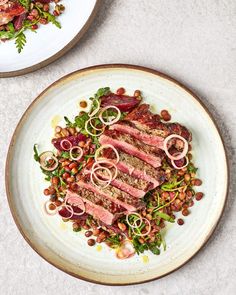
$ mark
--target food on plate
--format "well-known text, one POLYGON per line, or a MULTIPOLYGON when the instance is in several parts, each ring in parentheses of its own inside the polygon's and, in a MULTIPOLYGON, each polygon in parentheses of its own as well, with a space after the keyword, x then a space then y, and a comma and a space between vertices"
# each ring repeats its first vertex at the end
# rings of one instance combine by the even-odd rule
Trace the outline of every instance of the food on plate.
MULTIPOLYGON (((104 242, 110 247, 116 249, 116 258, 125 259, 149 250, 156 255, 160 254, 161 247, 166 250, 164 231, 167 223, 174 223, 177 218, 177 225, 183 225, 186 216, 190 215, 190 209, 194 204, 194 200, 199 201, 203 196, 202 192, 195 192, 194 187, 202 184, 201 180, 195 177, 197 169, 193 164, 191 151, 192 134, 187 128, 179 123, 170 122, 171 116, 167 110, 162 110, 160 114, 152 113, 148 104, 142 102, 142 96, 140 91, 136 90, 132 96, 127 95, 124 88, 120 88, 114 93, 108 87, 99 89, 91 99, 91 108, 89 112, 81 111, 72 121, 64 116, 66 126, 55 126, 55 135, 52 141, 55 151, 45 151, 39 154, 37 145, 34 146, 34 157, 50 184, 44 191, 44 195, 49 198, 44 205, 45 213, 52 216, 59 215, 64 222, 70 221, 75 232, 84 231, 89 246, 104 242)), ((87 102, 79 104, 87 108, 87 102)))
POLYGON ((45 25, 52 22, 56 27, 61 28, 60 24, 57 20, 57 18, 65 9, 64 5, 60 4, 60 0, 36 0, 38 1, 30 0, 0 0, 0 41, 15 40, 16 47, 19 53, 21 52, 26 43, 26 38, 25 31, 30 30, 36 32, 40 25, 45 25))

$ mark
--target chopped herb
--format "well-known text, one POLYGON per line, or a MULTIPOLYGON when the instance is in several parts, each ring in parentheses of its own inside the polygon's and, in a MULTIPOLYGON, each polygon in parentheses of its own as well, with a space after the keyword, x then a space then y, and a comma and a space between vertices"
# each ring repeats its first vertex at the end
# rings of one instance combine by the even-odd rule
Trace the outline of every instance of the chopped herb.
POLYGON ((75 123, 76 127, 80 128, 80 129, 84 130, 86 121, 90 118, 89 117, 88 113, 83 113, 82 115, 78 116, 75 117, 75 123))
POLYGON ((106 87, 102 88, 98 89, 98 90, 94 96, 95 99, 99 99, 101 97, 105 95, 107 95, 111 93, 110 87, 106 87))
POLYGON ((34 157, 35 161, 39 162, 40 160, 39 154, 37 148, 37 144, 34 144, 33 149, 34 153, 34 157))
POLYGON ((167 214, 162 212, 157 211, 154 213, 154 217, 158 216, 165 220, 169 222, 174 223, 175 221, 172 217, 167 214))
POLYGON ((64 116, 64 120, 66 121, 66 126, 69 127, 76 127, 74 126, 75 124, 71 122, 68 118, 69 117, 64 116))
POLYGON ((106 241, 108 241, 114 245, 119 246, 121 242, 120 243, 119 234, 116 235, 112 236, 111 236, 106 239, 106 241))
POLYGON ((177 186, 183 182, 183 179, 177 182, 176 180, 172 182, 163 184, 161 187, 162 190, 167 191, 171 191, 173 189, 177 188, 177 186))
POLYGON ((31 2, 30 0, 19 0, 19 2, 22 6, 28 10, 31 2))
POLYGON ((189 164, 187 168, 188 172, 192 173, 196 173, 198 169, 199 168, 194 167, 193 165, 189 164))
POLYGON ((67 159, 71 158, 70 157, 70 153, 65 151, 64 150, 61 154, 61 157, 67 159))
POLYGON ((18 53, 20 53, 25 45, 26 43, 26 37, 23 31, 21 33, 17 34, 15 40, 16 48, 18 49, 18 53))

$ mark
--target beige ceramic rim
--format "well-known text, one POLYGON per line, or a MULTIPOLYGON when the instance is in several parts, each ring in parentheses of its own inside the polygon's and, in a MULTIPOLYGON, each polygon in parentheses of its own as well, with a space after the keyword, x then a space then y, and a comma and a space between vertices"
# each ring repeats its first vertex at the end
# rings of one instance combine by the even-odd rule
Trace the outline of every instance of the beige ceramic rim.
POLYGON ((203 247, 207 243, 209 239, 212 235, 222 216, 225 206, 227 198, 229 187, 229 170, 228 159, 225 146, 219 129, 213 117, 207 108, 197 95, 188 88, 181 83, 177 81, 171 77, 161 72, 148 68, 140 66, 135 65, 121 64, 107 64, 103 65, 99 65, 86 68, 73 72, 61 78, 53 83, 42 92, 29 106, 21 118, 13 134, 9 147, 6 161, 5 174, 5 181, 7 197, 12 216, 20 232, 24 238, 34 251, 38 253, 45 260, 52 265, 65 272, 77 278, 90 282, 105 285, 131 285, 143 283, 155 280, 165 276, 179 269, 194 257, 203 247), (18 220, 18 216, 12 201, 12 197, 9 185, 9 177, 10 173, 9 169, 10 165, 10 161, 15 140, 21 127, 34 105, 51 87, 55 87, 56 85, 61 83, 65 80, 78 74, 84 73, 88 71, 102 69, 111 69, 113 68, 126 69, 130 69, 137 70, 153 74, 173 82, 184 89, 186 91, 201 104, 211 119, 215 126, 221 139, 224 151, 226 157, 227 175, 226 184, 227 182, 227 190, 224 197, 224 204, 220 215, 206 238, 202 243, 199 249, 188 259, 181 265, 177 267, 171 271, 161 276, 147 280, 139 281, 141 282, 130 283, 114 284, 91 280, 87 278, 66 270, 59 266, 56 261, 54 261, 45 258, 43 253, 40 252, 38 248, 27 236, 24 232, 24 228, 23 228, 18 220))
POLYGON ((45 60, 39 63, 29 67, 19 70, 7 72, 0 72, 0 78, 5 78, 18 76, 27 74, 31 72, 33 72, 42 68, 57 60, 65 54, 76 45, 83 36, 90 26, 93 21, 98 10, 100 5, 103 2, 100 0, 96 0, 96 2, 92 12, 91 13, 87 21, 77 35, 62 49, 52 56, 45 60))

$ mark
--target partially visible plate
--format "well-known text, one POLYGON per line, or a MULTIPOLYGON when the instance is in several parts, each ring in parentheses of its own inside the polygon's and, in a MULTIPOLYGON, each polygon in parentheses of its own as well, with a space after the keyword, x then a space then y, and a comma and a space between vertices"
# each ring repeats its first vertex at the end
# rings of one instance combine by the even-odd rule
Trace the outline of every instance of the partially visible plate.
POLYGON ((98 0, 66 0, 59 2, 65 5, 65 11, 58 19, 63 27, 60 29, 51 24, 40 26, 36 33, 29 31, 26 32, 27 43, 23 50, 20 54, 18 53, 13 40, 4 43, 0 41, 0 77, 10 77, 25 74, 41 68, 45 66, 59 58, 63 55, 76 44, 86 31, 94 18, 100 1, 98 0))
POLYGON ((10 207, 15 221, 23 236, 35 251, 50 263, 62 270, 78 278, 98 283, 119 285, 139 283, 159 278, 177 269, 191 259, 202 247, 210 237, 220 218, 225 204, 228 186, 228 173, 226 155, 220 134, 209 112, 196 95, 178 82, 163 74, 153 70, 136 66, 126 65, 106 65, 92 67, 75 72, 62 78, 50 86, 36 98, 26 111, 15 130, 8 153, 6 168, 6 188, 10 207), (98 252, 96 247, 88 247, 85 239, 82 234, 74 233, 68 223, 62 223, 59 216, 49 217, 45 215, 42 209, 45 198, 42 193, 45 184, 38 165, 34 162, 32 147, 37 142, 41 151, 51 149, 50 139, 54 133, 51 125, 52 119, 61 118, 65 115, 71 118, 77 113, 76 108, 78 101, 89 97, 95 93, 98 88, 108 86, 113 90, 123 86, 130 95, 136 89, 141 89, 145 101, 151 105, 154 111, 158 112, 162 109, 168 109, 171 113, 173 121, 178 121, 190 129, 193 135, 193 154, 196 165, 199 169, 198 175, 203 181, 201 188, 205 195, 201 202, 197 202, 191 209, 191 214, 185 219, 185 223, 182 227, 175 225, 169 227, 166 236, 167 250, 157 257, 151 253, 146 254, 150 262, 140 254, 126 260, 117 260, 113 251, 104 245, 98 252))

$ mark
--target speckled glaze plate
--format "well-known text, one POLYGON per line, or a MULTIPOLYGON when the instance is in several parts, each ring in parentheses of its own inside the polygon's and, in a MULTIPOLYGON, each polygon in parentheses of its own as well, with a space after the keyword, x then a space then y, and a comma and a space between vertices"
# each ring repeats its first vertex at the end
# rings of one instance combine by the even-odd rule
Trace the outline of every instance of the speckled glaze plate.
POLYGON ((13 40, 5 42, 0 42, 0 77, 10 77, 25 74, 41 68, 45 66, 59 58, 63 55, 76 44, 86 31, 94 18, 100 2, 100 0, 64 0, 60 2, 66 6, 65 12, 57 19, 61 24, 62 28, 60 29, 51 24, 45 26, 41 25, 36 34, 30 31, 26 31, 27 42, 22 52, 19 55, 13 40))
POLYGON ((177 269, 188 261, 197 253, 210 237, 218 222, 222 213, 226 199, 228 184, 228 171, 225 150, 218 130, 210 114, 197 96, 188 89, 168 76, 150 69, 127 65, 102 65, 80 70, 64 77, 54 83, 38 96, 25 112, 14 133, 8 153, 6 168, 6 188, 10 207, 17 226, 24 237, 34 250, 45 259, 58 268, 78 278, 102 284, 120 285, 140 283, 159 278, 177 269), (193 156, 199 171, 198 175, 203 181, 201 188, 205 195, 201 202, 197 202, 191 209, 191 214, 186 218, 184 226, 173 225, 168 228, 166 235, 167 250, 158 256, 148 253, 144 260, 143 255, 137 255, 127 260, 117 260, 113 251, 103 245, 99 247, 88 247, 83 234, 72 232, 70 223, 62 223, 58 216, 51 217, 45 216, 42 208, 45 198, 42 193, 46 183, 37 164, 33 159, 32 146, 38 142, 40 150, 51 150, 50 140, 53 134, 53 129, 51 125, 57 123, 66 115, 70 118, 78 113, 78 101, 89 97, 95 93, 97 89, 108 85, 113 91, 120 87, 125 87, 127 93, 132 94, 135 89, 140 89, 144 97, 144 101, 152 105, 154 111, 159 111, 164 108, 170 110, 173 121, 177 121, 185 125, 193 132, 193 156))

